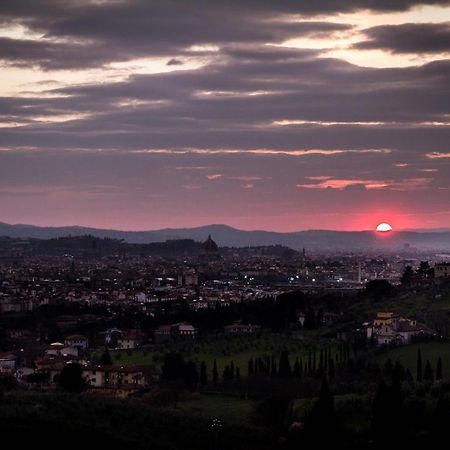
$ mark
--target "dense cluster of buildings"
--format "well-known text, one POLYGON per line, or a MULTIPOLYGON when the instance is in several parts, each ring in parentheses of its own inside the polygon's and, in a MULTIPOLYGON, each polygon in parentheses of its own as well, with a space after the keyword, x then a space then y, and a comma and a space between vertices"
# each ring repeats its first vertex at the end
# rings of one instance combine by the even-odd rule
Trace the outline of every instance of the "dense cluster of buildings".
MULTIPOLYGON (((53 316, 53 324, 60 334, 53 339, 52 330, 35 328, 10 328, 3 330, 4 351, 0 355, 0 372, 14 373, 23 380, 30 376, 47 377, 50 384, 69 361, 77 361, 83 367, 83 375, 91 387, 120 390, 121 395, 148 384, 151 378, 144 368, 136 366, 106 366, 98 363, 98 352, 105 348, 128 351, 147 345, 161 345, 183 341, 190 342, 197 338, 198 330, 188 322, 162 323, 150 335, 143 333, 138 327, 130 328, 112 326, 116 308, 131 309, 150 318, 167 303, 180 302, 190 310, 195 311, 244 301, 249 302, 277 296, 287 290, 299 289, 311 295, 328 293, 350 296, 359 292, 367 281, 383 278, 397 285, 407 265, 418 267, 421 258, 405 260, 399 256, 371 257, 351 254, 309 255, 305 252, 283 255, 280 249, 226 249, 220 252, 210 236, 204 245, 204 252, 194 257, 187 254, 175 257, 109 255, 94 257, 77 257, 67 254, 53 256, 31 255, 0 256, 0 314, 29 314, 41 307, 56 308, 61 305, 95 308, 102 308, 103 313, 69 314, 53 316)), ((408 343, 414 335, 430 332, 423 325, 389 312, 380 312, 372 323, 366 324, 368 337, 380 344, 408 343)), ((244 336, 261 332, 261 325, 237 321, 227 325, 222 329, 223 336, 244 336)), ((449 262, 434 261, 434 278, 439 279, 449 277, 449 262)), ((323 324, 333 323, 337 315, 326 311, 321 317, 323 324)), ((306 317, 300 313, 297 325, 302 326, 306 317)))

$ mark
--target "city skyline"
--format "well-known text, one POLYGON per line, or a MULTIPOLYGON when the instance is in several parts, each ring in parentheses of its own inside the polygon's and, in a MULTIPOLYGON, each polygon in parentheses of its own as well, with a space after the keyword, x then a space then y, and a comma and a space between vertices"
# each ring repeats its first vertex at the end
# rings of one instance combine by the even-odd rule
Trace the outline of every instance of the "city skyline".
POLYGON ((48 226, 75 225, 126 230, 148 230, 189 227, 221 223, 245 230, 261 229, 286 232, 309 229, 372 230, 383 221, 395 229, 449 228, 450 220, 449 80, 450 12, 449 1, 399 1, 300 2, 210 1, 72 1, 3 1, 0 5, 0 51, 2 83, 0 90, 0 221, 48 226))

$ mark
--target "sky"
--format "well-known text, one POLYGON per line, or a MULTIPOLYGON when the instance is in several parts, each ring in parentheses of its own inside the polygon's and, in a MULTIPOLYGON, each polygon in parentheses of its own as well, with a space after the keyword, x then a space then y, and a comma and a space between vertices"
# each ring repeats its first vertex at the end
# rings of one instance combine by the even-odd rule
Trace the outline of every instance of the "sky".
POLYGON ((144 230, 222 223, 243 229, 287 231, 310 229, 373 230, 379 222, 388 222, 395 228, 450 228, 450 2, 410 0, 110 0, 0 0, 0 221, 48 226, 78 225, 129 230, 144 230))

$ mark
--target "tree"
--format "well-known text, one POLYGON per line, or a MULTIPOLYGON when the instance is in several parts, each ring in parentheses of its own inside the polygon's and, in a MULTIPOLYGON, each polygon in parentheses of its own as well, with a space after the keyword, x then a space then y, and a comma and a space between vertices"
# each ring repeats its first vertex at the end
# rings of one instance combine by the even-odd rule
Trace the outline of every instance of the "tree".
POLYGON ((450 403, 448 397, 441 395, 438 400, 436 404, 435 410, 433 415, 432 426, 432 430, 434 435, 437 442, 441 441, 442 442, 447 439, 448 433, 448 425, 450 422, 450 403))
POLYGON ((330 378, 334 378, 335 374, 335 366, 334 359, 332 358, 330 358, 328 362, 328 374, 330 378))
POLYGON ((376 301, 380 301, 384 300, 390 296, 393 290, 393 286, 389 282, 388 280, 381 279, 377 280, 372 280, 366 283, 365 290, 366 295, 373 298, 376 301))
POLYGON ((231 379, 231 373, 230 366, 228 365, 226 365, 223 371, 222 378, 225 382, 226 381, 231 379))
POLYGON ((257 417, 262 423, 266 427, 270 430, 275 441, 278 441, 281 436, 286 432, 292 419, 293 400, 284 395, 272 395, 266 399, 260 404, 257 406, 256 413, 257 417))
POLYGON ((442 365, 442 360, 440 356, 439 356, 437 361, 436 372, 436 380, 442 380, 443 376, 442 365))
POLYGON ((417 270, 418 275, 423 279, 427 279, 432 278, 433 274, 433 270, 430 265, 428 261, 421 261, 419 266, 417 270))
POLYGON ((417 358, 417 365, 416 380, 417 382, 421 382, 423 380, 422 361, 421 351, 422 350, 418 349, 417 358))
POLYGON ((171 382, 176 380, 180 380, 184 379, 186 364, 181 354, 177 353, 167 353, 164 357, 162 368, 162 372, 161 379, 165 381, 171 382))
POLYGON ((100 363, 103 365, 109 366, 113 364, 113 361, 110 354, 108 347, 105 347, 105 349, 100 359, 100 363))
POLYGON ((323 309, 321 308, 319 308, 317 313, 316 322, 316 326, 318 327, 322 327, 324 324, 324 318, 323 309))
POLYGON ((337 418, 335 410, 334 398, 327 381, 325 377, 322 382, 318 398, 314 404, 306 423, 306 438, 309 443, 315 442, 316 446, 321 446, 332 442, 336 443, 338 426, 337 418))
POLYGON ((184 373, 184 379, 186 387, 189 391, 195 390, 199 381, 199 374, 198 374, 195 362, 191 361, 190 361, 186 363, 184 373))
POLYGON ((215 359, 214 358, 213 369, 213 383, 215 384, 217 383, 219 379, 219 375, 217 367, 217 363, 215 359))
POLYGON ((254 362, 252 358, 251 357, 248 361, 248 376, 252 376, 254 373, 254 362))
POLYGON ((230 379, 234 379, 235 373, 235 367, 233 359, 230 363, 230 379))
POLYGON ((309 307, 305 314, 305 318, 303 327, 306 329, 314 329, 316 325, 315 310, 309 307))
POLYGON ((404 436, 402 418, 402 409, 404 396, 399 382, 395 381, 389 386, 382 382, 378 385, 373 402, 373 421, 372 425, 375 442, 381 443, 389 441, 398 443, 404 436))
POLYGON ((406 286, 410 286, 413 278, 414 278, 414 272, 411 266, 409 265, 407 265, 400 279, 402 285, 406 286))
POLYGON ((271 371, 270 375, 272 378, 276 378, 278 376, 277 365, 277 364, 274 357, 272 359, 271 367, 271 371))
POLYGON ((289 356, 287 351, 283 351, 280 356, 278 372, 279 377, 282 378, 287 378, 291 376, 291 367, 289 359, 289 356))
POLYGON ((86 387, 86 383, 82 375, 82 371, 81 366, 77 363, 69 363, 64 366, 59 376, 58 382, 61 389, 67 392, 80 392, 86 387))
POLYGON ((295 361, 294 366, 293 373, 294 377, 299 378, 302 376, 300 363, 298 357, 297 357, 295 361))
POLYGON ((430 363, 427 359, 423 375, 423 378, 425 381, 432 382, 434 379, 433 371, 430 363))
POLYGON ((402 382, 405 380, 405 369, 401 363, 397 360, 393 368, 393 374, 392 372, 393 379, 397 381, 402 382))
POLYGON ((208 381, 207 370, 206 364, 203 360, 200 367, 200 385, 203 386, 207 385, 208 381))

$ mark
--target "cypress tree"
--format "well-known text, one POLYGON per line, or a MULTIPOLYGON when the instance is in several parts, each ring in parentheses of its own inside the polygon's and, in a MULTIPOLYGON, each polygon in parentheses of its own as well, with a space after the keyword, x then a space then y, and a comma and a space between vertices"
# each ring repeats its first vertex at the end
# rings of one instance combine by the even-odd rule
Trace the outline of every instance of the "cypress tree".
POLYGON ((417 359, 417 366, 416 381, 418 382, 422 382, 423 379, 422 362, 421 350, 419 349, 418 348, 417 359))
POLYGON ((328 383, 324 377, 317 400, 314 404, 310 414, 306 423, 305 432, 305 436, 308 443, 313 448, 312 444, 315 444, 314 447, 320 447, 324 444, 329 444, 333 442, 336 444, 338 427, 336 414, 335 411, 334 398, 331 392, 328 383))
POLYGON ((322 327, 324 324, 324 317, 323 310, 320 308, 319 308, 317 313, 316 320, 316 326, 318 327, 322 327))
POLYGON ((296 378, 300 378, 301 376, 300 369, 300 365, 298 357, 297 357, 294 364, 293 374, 296 378))
POLYGON ((207 367, 205 362, 203 360, 200 367, 200 382, 201 386, 203 386, 207 385, 208 381, 207 372, 207 367))
POLYGON ((276 360, 273 360, 271 366, 271 373, 270 375, 272 378, 276 378, 278 376, 277 365, 275 361, 276 360))
POLYGON ((194 390, 197 386, 199 381, 199 374, 198 374, 195 362, 191 361, 190 361, 186 363, 185 368, 184 381, 187 389, 190 391, 194 390))
POLYGON ((213 382, 215 385, 218 381, 219 377, 219 375, 217 367, 217 363, 215 359, 214 358, 213 369, 213 382))
POLYGON ((291 376, 291 364, 290 366, 289 356, 287 351, 283 351, 280 356, 279 367, 279 377, 282 378, 286 378, 291 376))
POLYGON ((434 378, 433 373, 433 371, 430 363, 429 360, 427 360, 425 366, 423 377, 424 380, 427 381, 432 382, 434 378))
POLYGON ((271 371, 270 373, 271 377, 275 377, 278 375, 276 359, 275 360, 275 355, 272 354, 271 359, 271 371))
POLYGON ((252 358, 250 358, 248 362, 248 376, 250 376, 254 375, 254 362, 252 358))
POLYGON ((172 381, 181 379, 185 377, 186 373, 186 364, 181 354, 177 353, 167 353, 164 357, 162 368, 162 373, 161 378, 166 381, 172 381))
POLYGON ((105 350, 100 359, 100 363, 103 365, 112 365, 113 363, 108 347, 105 347, 105 350))
POLYGON ((405 380, 405 370, 401 363, 397 360, 394 366, 393 371, 393 377, 397 380, 401 382, 405 380))
POLYGON ((440 356, 439 356, 437 361, 436 372, 436 380, 442 380, 443 376, 442 369, 442 360, 440 356))
POLYGON ((390 387, 382 381, 377 388, 373 404, 373 432, 376 443, 394 442, 398 445, 404 437, 404 424, 402 421, 402 408, 404 396, 399 383, 394 381, 390 387))
POLYGON ((448 437, 448 425, 450 422, 450 404, 448 396, 444 396, 441 394, 436 404, 435 410, 433 415, 432 426, 432 432, 436 438, 436 442, 444 442, 448 437))
POLYGON ((409 368, 408 367, 405 371, 405 381, 409 382, 409 383, 413 382, 413 377, 411 372, 409 368))
POLYGON ((235 370, 234 361, 232 360, 230 364, 230 378, 233 379, 235 375, 235 370))
POLYGON ((328 373, 330 378, 334 378, 335 374, 335 366, 333 358, 330 358, 328 364, 328 373))

